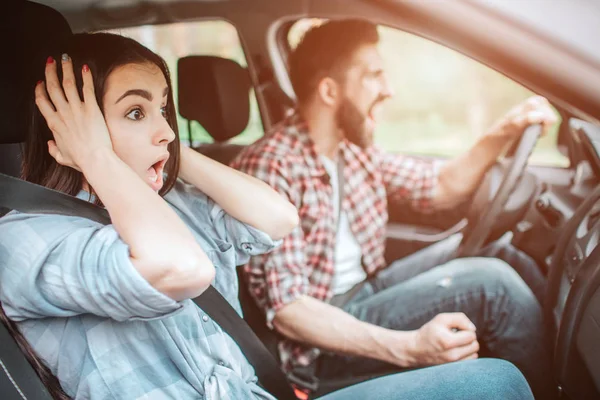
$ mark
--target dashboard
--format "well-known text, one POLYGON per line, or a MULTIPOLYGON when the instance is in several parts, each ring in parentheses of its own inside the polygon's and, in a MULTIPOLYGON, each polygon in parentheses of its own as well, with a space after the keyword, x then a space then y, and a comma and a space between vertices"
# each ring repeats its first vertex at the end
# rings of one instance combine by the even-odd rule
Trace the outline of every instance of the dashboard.
MULTIPOLYGON (((600 239, 600 200, 594 201, 587 197, 588 201, 581 205, 578 214, 572 216, 570 222, 571 228, 563 232, 566 247, 560 260, 556 260, 562 270, 562 274, 554 314, 557 324, 559 324, 570 289, 584 263, 598 246, 600 239)), ((586 165, 580 167, 579 171, 589 167, 591 173, 587 173, 587 180, 593 182, 596 187, 600 179, 600 127, 588 123, 580 120, 574 120, 569 123, 575 144, 579 144, 585 158, 586 165)), ((577 172, 574 178, 574 183, 582 180, 581 176, 586 172, 577 172)), ((590 196, 594 196, 594 188, 588 188, 590 196)))
POLYGON ((576 163, 571 184, 566 189, 550 191, 544 194, 564 220, 558 225, 555 249, 546 260, 548 268, 548 298, 544 308, 555 332, 555 368, 558 381, 569 398, 600 398, 600 180, 600 127, 584 121, 572 119, 569 124, 572 141, 572 158, 576 163), (569 199, 578 198, 584 199, 575 207, 569 206, 569 199))

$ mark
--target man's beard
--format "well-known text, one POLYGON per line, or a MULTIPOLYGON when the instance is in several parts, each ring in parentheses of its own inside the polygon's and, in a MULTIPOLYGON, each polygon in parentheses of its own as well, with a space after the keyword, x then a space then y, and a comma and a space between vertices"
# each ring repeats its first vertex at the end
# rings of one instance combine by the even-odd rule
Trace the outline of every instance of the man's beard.
MULTIPOLYGON (((364 149, 370 147, 373 143, 373 129, 370 130, 366 122, 368 117, 362 113, 348 97, 344 97, 340 105, 336 111, 336 115, 335 115, 338 128, 342 130, 345 137, 352 143, 364 149)), ((372 107, 380 101, 385 100, 382 98, 377 98, 373 103, 372 107)))

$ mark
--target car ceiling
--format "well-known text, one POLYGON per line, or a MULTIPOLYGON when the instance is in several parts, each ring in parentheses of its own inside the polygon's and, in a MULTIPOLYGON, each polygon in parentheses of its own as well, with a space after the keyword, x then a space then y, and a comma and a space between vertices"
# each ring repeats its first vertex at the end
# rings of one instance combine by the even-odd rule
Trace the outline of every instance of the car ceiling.
MULTIPOLYGON (((600 17, 600 2, 585 0, 554 0, 551 7, 546 6, 542 0, 520 0, 517 7, 514 2, 509 2, 501 0, 479 0, 470 2, 478 7, 485 8, 506 18, 521 22, 534 29, 551 37, 561 40, 568 46, 592 57, 600 64, 600 47, 594 39, 600 35, 600 25, 598 21, 600 17), (568 15, 575 10, 577 15, 568 15)), ((120 10, 131 10, 133 14, 135 10, 166 10, 180 6, 194 7, 199 11, 204 8, 209 8, 215 5, 231 8, 231 3, 237 3, 233 6, 244 8, 250 6, 278 5, 280 9, 288 9, 291 13, 300 10, 319 9, 317 1, 302 0, 188 0, 33 0, 52 7, 60 11, 68 17, 77 15, 102 12, 116 18, 120 10)), ((125 15, 131 24, 139 24, 141 15, 125 15)), ((385 0, 380 3, 400 3, 406 0, 385 0)), ((377 2, 373 0, 365 0, 364 3, 377 2)), ((456 0, 445 0, 446 4, 456 0)), ((316 0, 320 2, 328 2, 325 0, 316 0)), ((463 1, 469 4, 468 0, 463 1)))
MULTIPOLYGON (((107 8, 108 9, 112 8, 129 7, 144 3, 148 3, 164 5, 171 3, 181 3, 181 0, 148 0, 144 1, 140 0, 45 0, 39 1, 36 2, 42 3, 64 12, 72 12, 90 8, 91 7, 107 8)), ((200 3, 204 2, 208 2, 215 3, 213 2, 233 1, 231 0, 191 0, 191 2, 196 2, 200 3)))
POLYGON ((590 0, 520 0, 516 2, 500 0, 458 0, 430 1, 380 0, 103 0, 34 0, 52 7, 63 13, 75 31, 98 30, 150 24, 157 24, 214 17, 227 19, 256 32, 260 23, 282 19, 294 19, 306 16, 341 17, 348 15, 363 15, 378 23, 396 26, 446 45, 489 65, 537 92, 551 98, 550 93, 558 94, 554 100, 565 100, 560 104, 579 115, 596 121, 600 120, 600 46, 596 40, 600 35, 600 24, 596 23, 600 14, 600 5, 590 0), (261 20, 259 24, 252 23, 254 19, 261 20))

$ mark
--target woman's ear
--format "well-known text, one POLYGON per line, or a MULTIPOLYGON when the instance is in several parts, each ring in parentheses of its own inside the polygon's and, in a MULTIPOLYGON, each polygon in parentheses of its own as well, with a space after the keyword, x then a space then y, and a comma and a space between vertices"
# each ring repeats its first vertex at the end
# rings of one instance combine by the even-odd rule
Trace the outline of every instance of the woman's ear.
POLYGON ((324 77, 319 83, 317 89, 318 96, 323 103, 330 106, 335 106, 337 103, 340 96, 340 90, 339 86, 335 80, 329 77, 324 77))

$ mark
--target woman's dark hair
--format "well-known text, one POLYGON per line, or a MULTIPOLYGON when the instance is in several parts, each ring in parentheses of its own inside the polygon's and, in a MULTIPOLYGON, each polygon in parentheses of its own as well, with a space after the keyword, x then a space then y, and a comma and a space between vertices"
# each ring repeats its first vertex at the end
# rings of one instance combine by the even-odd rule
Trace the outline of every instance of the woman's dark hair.
MULTIPOLYGON (((81 69, 84 64, 88 65, 92 73, 97 103, 102 111, 107 78, 118 67, 129 64, 154 64, 162 71, 168 86, 167 121, 177 137, 168 146, 170 157, 165 166, 167 177, 165 183, 159 192, 161 196, 166 194, 174 185, 178 175, 180 146, 171 80, 167 65, 162 58, 133 39, 109 33, 84 33, 73 35, 64 52, 72 58, 77 86, 82 97, 82 86, 81 69)), ((24 148, 22 166, 22 179, 75 196, 82 189, 84 178, 82 173, 72 168, 60 165, 48 152, 47 143, 53 136, 43 117, 35 105, 32 91, 31 120, 24 148)), ((60 61, 60 53, 54 58, 60 61)), ((39 68, 43 72, 44 65, 39 68)))
MULTIPOLYGON (((96 98, 101 110, 103 110, 102 100, 106 89, 106 81, 111 72, 121 66, 129 64, 143 64, 150 63, 156 65, 164 75, 169 89, 167 111, 167 120, 177 137, 167 146, 171 155, 164 169, 168 176, 164 185, 159 194, 164 195, 172 188, 178 176, 180 147, 170 75, 166 63, 161 57, 134 40, 117 35, 105 33, 84 34, 74 34, 69 43, 63 51, 69 55, 73 61, 77 86, 82 97, 82 84, 80 71, 84 63, 88 65, 93 75, 96 98)), ((58 164, 48 152, 47 141, 53 139, 51 132, 34 102, 34 94, 32 89, 31 96, 30 123, 24 148, 22 166, 22 179, 75 196, 82 188, 84 181, 83 174, 71 168, 58 164)), ((38 357, 18 328, 16 323, 8 318, 0 305, 0 319, 6 326, 32 366, 55 400, 69 400, 69 398, 62 389, 58 380, 49 369, 38 357)), ((40 65, 40 76, 43 77, 44 65, 40 65)), ((60 60, 60 54, 54 54, 55 60, 60 60)))

